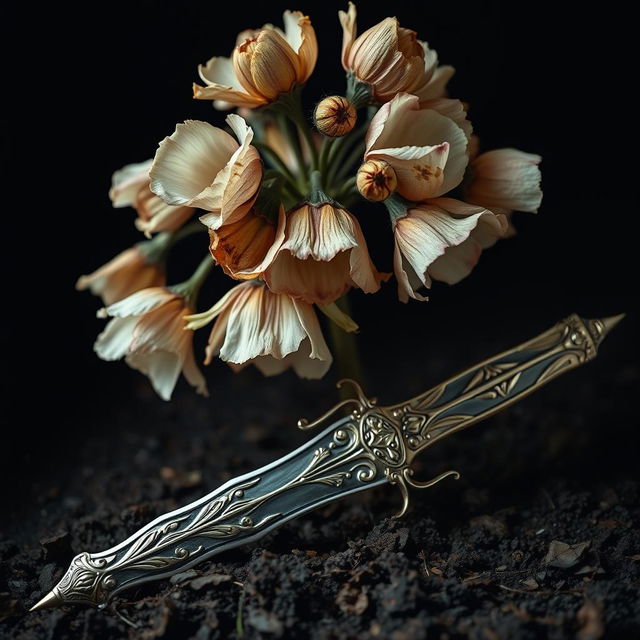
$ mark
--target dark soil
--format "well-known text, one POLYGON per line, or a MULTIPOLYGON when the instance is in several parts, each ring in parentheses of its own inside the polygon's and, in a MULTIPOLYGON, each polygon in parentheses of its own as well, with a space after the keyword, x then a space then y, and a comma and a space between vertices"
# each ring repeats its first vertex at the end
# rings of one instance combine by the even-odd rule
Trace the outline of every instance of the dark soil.
MULTIPOLYGON (((25 611, 59 580, 73 555, 82 550, 97 551, 112 546, 161 513, 187 503, 233 476, 266 463, 309 437, 293 429, 297 417, 318 415, 335 397, 331 380, 311 384, 286 376, 266 382, 249 371, 237 376, 216 369, 216 389, 211 400, 198 399, 183 387, 169 406, 158 401, 135 375, 121 377, 137 384, 135 404, 93 409, 88 427, 72 436, 48 464, 35 460, 25 471, 38 479, 10 509, 0 541, 0 637, 18 639, 103 639, 330 638, 452 639, 577 638, 640 638, 640 487, 629 405, 638 387, 638 365, 623 344, 629 325, 607 339, 598 360, 558 380, 529 399, 478 426, 443 442, 424 458, 423 477, 452 467, 463 473, 460 481, 447 480, 428 491, 414 492, 411 512, 399 522, 388 518, 400 504, 394 488, 385 486, 294 520, 253 546, 231 551, 176 578, 129 592, 104 611, 72 607, 29 614, 25 611)), ((510 346, 503 336, 494 336, 493 344, 463 345, 445 361, 438 349, 407 355, 411 376, 387 376, 387 370, 369 362, 369 390, 386 403, 404 398, 494 350, 510 346)))

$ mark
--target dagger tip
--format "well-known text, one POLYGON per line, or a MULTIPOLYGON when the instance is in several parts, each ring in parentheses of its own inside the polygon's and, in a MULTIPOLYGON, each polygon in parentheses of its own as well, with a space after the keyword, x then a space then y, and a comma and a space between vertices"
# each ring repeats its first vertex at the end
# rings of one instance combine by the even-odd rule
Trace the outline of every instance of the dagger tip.
POLYGON ((602 323, 604 327, 603 336, 610 332, 617 324, 625 318, 626 314, 622 313, 617 315, 606 318, 601 319, 601 323, 602 323))
POLYGON ((62 605, 65 601, 53 590, 46 595, 39 601, 29 609, 30 612, 43 609, 50 608, 55 608, 62 605))

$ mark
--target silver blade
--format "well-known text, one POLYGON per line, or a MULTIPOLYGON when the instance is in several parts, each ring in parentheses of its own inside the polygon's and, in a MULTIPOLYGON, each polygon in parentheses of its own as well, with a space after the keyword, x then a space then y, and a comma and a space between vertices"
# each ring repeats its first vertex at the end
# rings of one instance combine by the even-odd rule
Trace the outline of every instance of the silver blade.
POLYGON ((229 481, 208 495, 181 508, 161 516, 113 548, 97 553, 82 553, 75 557, 63 578, 32 610, 59 606, 67 603, 87 604, 102 608, 118 592, 145 582, 162 579, 184 570, 226 550, 254 541, 291 519, 336 499, 388 482, 383 466, 361 442, 357 424, 349 417, 335 422, 306 444, 267 466, 229 481))

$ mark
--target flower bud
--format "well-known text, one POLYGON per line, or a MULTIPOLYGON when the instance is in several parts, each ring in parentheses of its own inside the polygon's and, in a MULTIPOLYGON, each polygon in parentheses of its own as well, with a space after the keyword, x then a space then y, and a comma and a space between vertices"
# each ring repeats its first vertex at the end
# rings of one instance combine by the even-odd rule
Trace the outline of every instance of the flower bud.
POLYGON ((342 137, 352 130, 356 122, 357 117, 355 108, 351 102, 342 96, 331 96, 324 99, 318 103, 315 109, 314 116, 315 125, 319 132, 328 137, 342 137))
POLYGON ((368 200, 377 202, 385 200, 396 190, 397 184, 397 179, 395 171, 387 162, 377 159, 373 159, 363 164, 358 171, 356 181, 357 187, 361 195, 368 200))

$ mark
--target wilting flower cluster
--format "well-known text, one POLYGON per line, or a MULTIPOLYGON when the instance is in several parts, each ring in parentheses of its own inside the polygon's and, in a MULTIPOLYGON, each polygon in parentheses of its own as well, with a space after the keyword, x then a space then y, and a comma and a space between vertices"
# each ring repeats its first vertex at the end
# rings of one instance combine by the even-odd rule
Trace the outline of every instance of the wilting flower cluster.
POLYGON ((467 116, 467 105, 449 96, 447 85, 455 69, 439 65, 437 53, 393 16, 359 33, 355 4, 351 4, 338 15, 343 34, 342 65, 346 73, 344 95, 327 96, 307 111, 302 105, 301 92, 318 61, 318 43, 310 18, 297 11, 284 11, 282 28, 270 24, 240 33, 230 57, 213 57, 197 69, 202 83, 192 85, 195 99, 211 101, 218 110, 238 109, 217 125, 188 119, 161 141, 152 159, 116 170, 109 195, 114 207, 132 206, 137 212, 136 227, 147 237, 90 275, 80 277, 77 287, 101 296, 105 306, 97 314, 110 320, 94 345, 97 355, 106 360, 123 360, 146 375, 161 398, 169 399, 181 373, 199 393, 207 394, 207 384, 194 355, 193 331, 212 325, 204 353, 205 366, 219 358, 237 371, 252 363, 266 376, 290 369, 304 378, 320 378, 333 363, 317 311, 338 331, 353 332, 359 327, 345 311, 345 297, 352 289, 374 294, 393 274, 380 271, 372 261, 362 227, 353 210, 361 204, 362 215, 377 216, 374 203, 384 204, 391 223, 388 249, 400 301, 423 300, 435 279, 454 285, 472 271, 482 251, 513 232, 511 214, 515 211, 536 212, 541 202, 539 156, 514 149, 497 149, 482 153, 467 116), (166 257, 181 241, 200 230, 208 236, 208 250, 188 280, 169 286, 166 274, 166 257), (215 266, 236 283, 204 312, 198 302, 200 289, 215 266))

